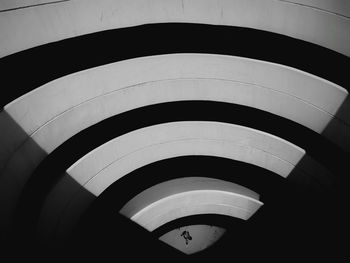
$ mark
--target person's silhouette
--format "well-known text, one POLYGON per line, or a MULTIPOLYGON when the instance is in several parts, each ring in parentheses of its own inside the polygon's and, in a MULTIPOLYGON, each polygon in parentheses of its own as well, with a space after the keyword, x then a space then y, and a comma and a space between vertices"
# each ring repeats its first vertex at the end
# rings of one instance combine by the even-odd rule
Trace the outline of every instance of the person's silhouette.
POLYGON ((186 230, 182 232, 181 236, 183 236, 185 240, 186 244, 187 246, 190 239, 191 241, 192 239, 192 238, 189 233, 190 232, 186 230))

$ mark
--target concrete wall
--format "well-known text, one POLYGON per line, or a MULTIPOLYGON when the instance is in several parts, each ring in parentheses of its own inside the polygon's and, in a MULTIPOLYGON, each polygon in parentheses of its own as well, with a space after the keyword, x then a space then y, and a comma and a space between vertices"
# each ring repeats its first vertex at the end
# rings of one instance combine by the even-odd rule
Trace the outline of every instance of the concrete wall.
MULTIPOLYGON (((6 8, 19 7, 21 2, 8 5, 8 1, 0 6, 4 10, 0 14, 0 30, 2 37, 0 41, 1 50, 0 57, 15 53, 25 49, 51 42, 94 32, 151 23, 181 22, 226 25, 252 28, 279 33, 323 46, 349 56, 350 52, 349 44, 350 34, 348 29, 350 24, 349 15, 349 5, 345 0, 321 1, 239 0, 222 0, 218 1, 202 0, 191 1, 183 0, 174 1, 168 0, 121 0, 117 1, 111 0, 98 1, 90 0, 78 0, 74 1, 58 1, 43 5, 35 5, 31 7, 6 11, 6 8)), ((33 1, 29 4, 41 3, 43 1, 33 1)))
POLYGON ((4 11, 2 12, 8 11, 12 11, 17 9, 32 8, 42 5, 63 2, 68 1, 66 0, 61 1, 59 0, 2 0, 0 3, 0 11, 4 11))
POLYGON ((97 196, 112 183, 130 172, 149 163, 159 160, 181 155, 206 155, 223 156, 232 159, 250 163, 272 171, 286 178, 305 154, 304 150, 286 141, 274 136, 252 129, 241 126, 216 122, 187 121, 189 122, 174 122, 151 126, 134 131, 116 138, 102 145, 83 157, 66 171, 80 184, 92 193, 97 196))
POLYGON ((248 220, 261 204, 258 204, 253 201, 229 192, 209 190, 199 190, 195 191, 192 191, 181 193, 162 199, 131 217, 131 220, 139 224, 151 232, 161 226, 178 218, 199 214, 216 214, 225 215, 238 218, 245 220, 248 220))
POLYGON ((138 194, 131 199, 121 208, 120 213, 127 217, 131 217, 139 211, 165 197, 183 192, 189 191, 209 189, 214 190, 219 190, 233 192, 237 194, 252 198, 253 199, 259 200, 259 194, 247 188, 232 182, 227 181, 214 178, 207 177, 203 177, 195 176, 191 177, 190 173, 188 173, 188 177, 183 177, 165 181, 161 183, 154 185, 138 194))
POLYGON ((153 186, 142 192, 130 200, 120 211, 120 213, 134 221, 148 230, 152 231, 164 224, 173 220, 198 213, 205 213, 209 214, 214 213, 222 214, 235 217, 246 220, 263 204, 258 201, 259 195, 244 187, 225 181, 216 179, 199 177, 187 177, 168 181, 153 186), (204 210, 206 209, 214 209, 212 210, 204 210))

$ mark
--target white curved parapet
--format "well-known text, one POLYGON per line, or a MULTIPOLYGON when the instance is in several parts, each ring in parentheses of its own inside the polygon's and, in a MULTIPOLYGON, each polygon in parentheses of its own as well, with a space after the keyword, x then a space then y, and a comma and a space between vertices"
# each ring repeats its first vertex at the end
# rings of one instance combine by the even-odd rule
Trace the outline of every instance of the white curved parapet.
MULTIPOLYGON (((28 134, 32 134, 45 124, 50 122, 66 112, 72 111, 88 102, 110 95, 115 92, 121 91, 121 95, 128 94, 128 89, 160 81, 183 79, 209 79, 230 81, 244 85, 251 86, 255 89, 264 89, 280 93, 293 99, 298 99, 331 116, 335 115, 348 94, 346 90, 338 85, 305 72, 279 64, 239 57, 223 55, 183 53, 185 54, 172 54, 135 58, 97 67, 71 74, 48 83, 20 97, 3 107, 9 114, 28 134)), ((308 124, 318 132, 322 131, 323 126, 319 124, 308 124)), ((254 93, 245 95, 251 100, 259 94, 254 93)), ((350 116, 345 116, 344 122, 350 123, 350 116)), ((218 90, 224 98, 229 94, 222 94, 224 91, 218 90)), ((264 102, 270 104, 274 101, 264 102)), ((200 90, 196 94, 201 95, 200 90)))
POLYGON ((0 57, 15 53, 33 47, 60 40, 90 33, 145 24, 175 22, 209 24, 235 26, 251 28, 278 33, 300 39, 326 47, 348 56, 350 55, 349 10, 349 4, 343 0, 333 0, 331 4, 326 1, 310 1, 306 0, 300 1, 260 0, 223 0, 219 1, 203 0, 180 0, 176 1, 166 0, 102 0, 98 1, 92 0, 76 0, 74 1, 55 1, 51 3, 41 4, 45 1, 32 1, 27 4, 23 3, 11 4, 7 1, 0 6, 0 36, 0 47, 0 57))
MULTIPOLYGON (((5 106, 6 113, 47 153, 51 152, 62 143, 78 132, 94 124, 107 118, 132 109, 153 104, 172 101, 191 100, 205 100, 220 101, 239 104, 263 110, 287 118, 303 125, 319 133, 331 122, 336 126, 337 134, 329 134, 330 139, 343 148, 350 150, 350 140, 346 139, 350 131, 350 114, 336 115, 338 110, 346 100, 348 93, 341 87, 332 83, 301 71, 285 66, 244 58, 218 55, 200 54, 174 54, 139 58, 115 63, 87 70, 58 79, 28 93, 5 106)), ((26 146, 23 141, 12 144, 26 146)), ((17 147, 12 147, 14 152, 17 147)), ((19 150, 18 155, 23 151, 19 150)))
POLYGON ((254 205, 255 210, 262 204, 257 204, 251 200, 247 201, 244 197, 238 196, 233 193, 214 190, 197 190, 188 192, 182 193, 167 197, 153 204, 131 217, 131 219, 148 230, 151 231, 171 221, 182 217, 200 214, 216 214, 225 215, 246 220, 253 214, 248 210, 244 209, 246 206, 255 212, 252 207, 254 205))
POLYGON ((187 177, 183 177, 170 180, 159 183, 145 190, 138 194, 127 202, 120 211, 120 213, 129 218, 137 214, 138 212, 163 198, 185 192, 197 190, 218 190, 231 192, 248 197, 252 199, 259 200, 259 194, 249 189, 238 184, 223 180, 214 178, 195 176, 191 176, 187 177))
POLYGON ((96 196, 103 192, 107 187, 120 178, 136 169, 157 161, 178 156, 191 155, 200 155, 219 156, 249 163, 259 166, 285 177, 292 171, 305 154, 304 150, 280 138, 260 131, 237 125, 215 122, 189 121, 173 122, 151 126, 133 131, 118 137, 102 145, 80 159, 67 170, 68 174, 89 191, 96 196))
POLYGON ((258 210, 263 203, 259 201, 259 195, 251 190, 236 184, 218 179, 198 177, 189 177, 170 180, 151 187, 140 193, 129 201, 125 205, 120 211, 120 213, 134 221, 148 230, 152 231, 163 225, 176 219, 191 215, 202 214, 218 214, 231 216, 246 220, 258 210))

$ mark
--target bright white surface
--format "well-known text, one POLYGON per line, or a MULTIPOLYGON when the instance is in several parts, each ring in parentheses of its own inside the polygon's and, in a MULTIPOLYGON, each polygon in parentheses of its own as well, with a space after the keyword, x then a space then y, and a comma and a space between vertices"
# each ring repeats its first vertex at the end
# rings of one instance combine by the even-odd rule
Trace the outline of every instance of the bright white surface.
POLYGON ((268 169, 286 178, 306 152, 304 150, 282 139, 260 131, 236 125, 215 122, 187 121, 185 122, 174 122, 156 125, 136 130, 116 138, 102 145, 80 159, 67 170, 68 174, 89 191, 97 196, 111 184, 123 176, 140 167, 156 161, 173 157, 187 155, 202 155, 219 156, 253 164, 268 169))
MULTIPOLYGON (((348 0, 276 0, 279 1, 287 2, 291 4, 298 4, 307 6, 311 8, 317 8, 326 11, 338 14, 345 16, 350 16, 350 4, 348 0)), ((49 4, 54 2, 58 2, 71 1, 69 0, 30 0, 0 0, 0 10, 3 10, 15 8, 20 8, 43 4, 49 4)))
MULTIPOLYGON (((213 100, 241 104, 271 112, 297 122, 319 133, 324 129, 331 120, 346 135, 349 130, 350 116, 345 115, 339 119, 333 117, 348 95, 344 89, 332 83, 314 76, 292 68, 276 64, 236 57, 204 54, 173 54, 167 55, 147 57, 118 62, 84 71, 61 78, 32 91, 12 102, 5 107, 6 112, 48 153, 70 137, 82 130, 106 118, 128 110, 147 105, 169 101, 190 100, 213 100)), ((344 147, 350 147, 349 141, 340 136, 334 136, 329 139, 344 147)))
POLYGON ((142 210, 160 200, 167 197, 181 193, 199 190, 216 190, 221 191, 232 192, 238 195, 246 197, 255 200, 259 200, 259 194, 247 188, 237 184, 231 182, 218 179, 214 178, 202 177, 195 176, 193 177, 183 177, 170 180, 159 183, 145 190, 138 194, 130 200, 123 207, 120 211, 120 213, 130 218, 142 210))
POLYGON ((218 241, 225 233, 226 229, 217 226, 201 225, 192 225, 188 226, 185 226, 172 230, 162 236, 158 239, 188 255, 196 253, 206 249, 218 241), (191 239, 186 242, 184 235, 187 231, 191 238, 191 239))
POLYGON ((149 231, 153 231, 154 230, 162 225, 182 217, 199 214, 216 214, 225 215, 242 219, 247 220, 252 216, 261 205, 261 202, 256 202, 250 199, 246 199, 233 193, 214 190, 198 190, 178 194, 162 199, 138 212, 138 213, 131 217, 131 220, 137 223, 149 231))
POLYGON ((140 193, 129 201, 119 212, 150 231, 154 230, 166 223, 186 216, 205 213, 210 214, 215 213, 235 217, 246 220, 263 204, 259 200, 259 195, 249 189, 233 183, 217 179, 201 177, 189 177, 185 178, 180 178, 164 182, 151 187, 140 193))
POLYGON ((336 13, 345 8, 341 13, 348 14, 348 5, 342 0, 333 0, 334 4, 329 4, 324 1, 320 3, 313 1, 302 1, 309 5, 319 7, 315 8, 278 0, 220 0, 216 1, 206 0, 118 0, 77 0, 54 4, 46 5, 0 13, 0 39, 0 57, 43 44, 81 35, 106 30, 155 23, 177 22, 226 25, 253 28, 278 33, 304 40, 332 49, 349 57, 350 51, 350 35, 349 28, 350 22, 349 18, 336 13), (326 9, 331 11, 327 12, 320 9, 326 9))

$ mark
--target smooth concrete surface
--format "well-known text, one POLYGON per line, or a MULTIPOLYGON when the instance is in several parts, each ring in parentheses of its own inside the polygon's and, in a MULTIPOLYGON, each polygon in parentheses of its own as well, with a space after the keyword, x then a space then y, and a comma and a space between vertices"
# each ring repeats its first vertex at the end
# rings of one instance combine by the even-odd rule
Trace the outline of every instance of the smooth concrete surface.
MULTIPOLYGON (((297 69, 274 63, 239 57, 224 55, 183 53, 185 54, 171 54, 143 57, 121 61, 71 74, 48 83, 20 97, 3 107, 15 121, 29 134, 33 133, 46 123, 56 118, 63 113, 72 109, 86 102, 119 90, 127 94, 127 88, 161 80, 192 79, 210 79, 225 80, 255 85, 259 88, 272 90, 301 100, 316 107, 332 116, 336 115, 337 111, 344 101, 348 93, 345 89, 333 83, 297 69)), ((350 116, 342 116, 343 121, 350 123, 350 116)))
POLYGON ((83 214, 97 197, 86 190, 66 173, 59 182, 55 186, 53 191, 47 196, 44 204, 43 204, 41 212, 39 216, 37 227, 37 233, 41 240, 51 241, 56 238, 63 240, 69 236, 83 214))
POLYGON ((349 10, 348 4, 343 0, 333 0, 333 4, 315 1, 245 0, 221 0, 217 1, 205 0, 180 0, 176 1, 166 0, 102 0, 98 1, 92 0, 75 0, 36 6, 26 8, 0 12, 0 35, 1 57, 43 44, 90 33, 145 24, 157 23, 178 22, 238 26, 269 31, 297 38, 323 46, 349 56, 350 52, 350 34, 349 29, 350 21, 348 16, 349 10))
POLYGON ((158 201, 157 202, 142 210, 130 218, 133 221, 137 223, 149 231, 152 231, 163 225, 176 219, 188 216, 202 214, 219 214, 234 217, 245 220, 249 219, 261 205, 261 203, 257 203, 252 200, 246 199, 233 193, 215 190, 198 190, 194 191, 186 192, 170 196, 158 201))
MULTIPOLYGON (((233 81, 231 80, 209 79, 174 79, 172 80, 164 80, 149 82, 131 86, 91 99, 68 110, 46 123, 34 132, 31 136, 47 153, 52 151, 63 142, 82 130, 89 127, 98 122, 126 111, 153 104, 168 102, 192 100, 219 101, 248 106, 262 110, 287 118, 320 133, 331 121, 338 132, 346 133, 350 132, 350 127, 339 119, 309 103, 290 95, 252 84, 233 81)), ((344 146, 344 137, 335 136, 330 138, 337 143, 344 146)))
POLYGON ((194 215, 198 212, 208 214, 216 213, 240 218, 246 220, 259 209, 263 203, 259 201, 259 195, 249 189, 233 183, 217 179, 200 177, 188 177, 171 180, 161 183, 151 187, 140 193, 129 201, 125 205, 119 212, 150 231, 152 231, 164 224, 185 216, 194 215))
MULTIPOLYGON (((287 177, 296 166, 286 161, 268 153, 263 152, 263 150, 258 149, 247 146, 240 146, 231 141, 210 139, 183 139, 150 146, 144 149, 137 151, 130 156, 126 156, 111 164, 108 168, 100 172, 90 180, 84 184, 84 188, 94 194, 100 194, 103 190, 122 176, 146 165, 157 161, 180 156, 199 155, 220 157, 248 163, 267 169, 283 177, 287 177)), ((302 173, 299 168, 295 173, 302 173)))
POLYGON ((0 171, 2 171, 8 160, 12 155, 20 146, 23 142, 30 138, 25 131, 5 112, 7 111, 0 111, 0 171))
POLYGON ((207 155, 220 156, 253 164, 272 171, 284 177, 288 176, 305 154, 303 149, 278 137, 256 130, 242 126, 217 122, 187 121, 180 121, 150 126, 127 133, 112 140, 95 149, 83 157, 70 167, 67 171, 78 183, 97 196, 102 192, 112 183, 128 173, 149 163, 168 158, 184 155, 207 155))
POLYGON ((32 8, 36 7, 37 6, 48 4, 60 3, 66 1, 70 1, 68 0, 22 0, 3 0, 1 1, 0 2, 0 11, 4 11, 2 12, 9 11, 14 11, 14 9, 27 8, 31 7, 32 8))
POLYGON ((185 254, 190 255, 204 250, 208 248, 217 242, 226 233, 226 229, 217 226, 209 225, 190 225, 177 228, 163 235, 158 239, 160 240, 185 254))
POLYGON ((127 202, 120 211, 120 213, 129 218, 133 217, 137 213, 164 198, 184 192, 199 190, 217 190, 233 192, 238 195, 240 195, 254 199, 259 200, 259 194, 247 188, 237 184, 227 181, 214 178, 194 176, 195 177, 183 177, 162 182, 151 187, 143 191, 127 202))
MULTIPOLYGON (((348 17, 350 16, 350 4, 348 0, 276 0, 279 1, 286 2, 286 3, 303 5, 312 8, 317 8, 321 10, 337 14, 348 17)), ((5 11, 10 9, 21 8, 25 8, 32 7, 38 5, 58 3, 70 1, 71 0, 2 0, 0 3, 0 11, 5 11)))

